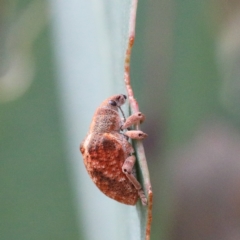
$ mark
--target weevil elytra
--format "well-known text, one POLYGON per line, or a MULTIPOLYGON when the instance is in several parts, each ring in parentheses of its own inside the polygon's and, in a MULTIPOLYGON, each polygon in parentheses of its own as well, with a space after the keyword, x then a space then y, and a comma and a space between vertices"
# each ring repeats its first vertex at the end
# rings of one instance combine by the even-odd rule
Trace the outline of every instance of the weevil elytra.
POLYGON ((91 178, 98 188, 107 196, 119 202, 130 205, 135 205, 139 197, 143 205, 147 205, 147 199, 144 193, 141 185, 136 178, 134 172, 134 166, 136 159, 133 154, 134 150, 127 138, 138 139, 143 139, 148 135, 139 130, 129 130, 130 126, 144 120, 144 116, 140 111, 128 117, 127 119, 121 120, 118 110, 120 110, 123 114, 121 107, 126 101, 126 95, 120 94, 106 99, 97 109, 94 115, 91 123, 89 132, 80 146, 80 150, 83 156, 85 166, 91 178))

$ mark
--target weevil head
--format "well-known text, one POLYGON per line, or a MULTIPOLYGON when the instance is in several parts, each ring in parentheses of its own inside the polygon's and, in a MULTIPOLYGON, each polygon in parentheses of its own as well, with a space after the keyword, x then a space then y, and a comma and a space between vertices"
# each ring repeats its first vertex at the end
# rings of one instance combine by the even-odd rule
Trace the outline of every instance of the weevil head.
POLYGON ((116 109, 119 107, 121 107, 125 102, 127 98, 127 96, 123 94, 118 94, 120 95, 115 95, 109 98, 108 99, 107 101, 108 107, 116 109))
POLYGON ((102 103, 96 111, 93 118, 90 128, 90 132, 99 133, 103 133, 114 131, 119 131, 121 123, 121 120, 118 111, 119 109, 122 113, 125 119, 124 114, 121 108, 121 107, 125 102, 127 97, 123 94, 119 94, 110 97, 103 102, 102 103))

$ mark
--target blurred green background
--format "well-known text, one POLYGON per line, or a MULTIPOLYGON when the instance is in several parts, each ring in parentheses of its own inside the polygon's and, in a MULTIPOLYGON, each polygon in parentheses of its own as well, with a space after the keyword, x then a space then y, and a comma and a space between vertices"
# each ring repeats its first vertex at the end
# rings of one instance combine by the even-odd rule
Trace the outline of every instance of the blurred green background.
MULTIPOLYGON (((123 63, 129 13, 130 1, 91 1, 75 0, 67 1, 14 0, 0 2, 0 186, 0 240, 70 239, 116 239, 140 239, 138 221, 134 208, 115 203, 99 192, 89 178, 84 168, 78 147, 87 132, 94 111, 100 102, 112 94, 125 92, 123 81, 123 63)), ((141 110, 147 117, 142 129, 150 136, 144 142, 154 193, 152 239, 185 240, 220 240, 240 239, 240 193, 240 86, 240 2, 233 0, 202 0, 168 0, 156 1, 139 1, 135 44, 133 50, 131 74, 133 87, 141 110)))

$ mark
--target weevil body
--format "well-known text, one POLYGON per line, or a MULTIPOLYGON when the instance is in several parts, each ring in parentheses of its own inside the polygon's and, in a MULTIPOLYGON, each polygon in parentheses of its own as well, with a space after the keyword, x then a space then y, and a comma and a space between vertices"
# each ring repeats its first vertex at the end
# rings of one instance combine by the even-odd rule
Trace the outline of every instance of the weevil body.
POLYGON ((85 166, 89 174, 93 181, 100 190, 109 197, 119 202, 130 205, 135 205, 140 196, 143 205, 147 205, 147 200, 140 184, 137 180, 134 174, 134 164, 136 159, 133 154, 134 152, 132 145, 128 142, 128 137, 136 139, 144 139, 147 135, 141 131, 133 131, 129 130, 123 131, 130 126, 144 119, 144 115, 139 112, 128 117, 126 121, 122 121, 118 111, 125 102, 126 100, 126 96, 122 94, 118 94, 106 99, 97 109, 92 120, 88 134, 80 146, 80 150, 83 156, 85 166))

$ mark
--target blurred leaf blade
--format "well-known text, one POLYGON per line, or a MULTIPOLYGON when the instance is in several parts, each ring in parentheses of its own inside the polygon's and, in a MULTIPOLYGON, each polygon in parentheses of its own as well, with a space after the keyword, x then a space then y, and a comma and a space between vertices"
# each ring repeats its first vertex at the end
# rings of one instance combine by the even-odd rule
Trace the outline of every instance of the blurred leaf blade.
MULTIPOLYGON (((29 75, 32 79, 27 89, 11 101, 0 103, 0 133, 1 184, 0 213, 1 211, 0 226, 1 230, 0 239, 30 239, 81 239, 75 211, 73 205, 73 196, 68 174, 65 149, 63 141, 63 135, 59 118, 58 96, 56 90, 53 57, 50 40, 50 30, 46 21, 46 8, 40 8, 42 19, 30 17, 24 21, 17 22, 18 18, 12 18, 9 25, 3 25, 2 34, 8 35, 17 23, 24 30, 16 33, 15 39, 10 38, 13 43, 10 47, 11 55, 7 52, 6 59, 10 66, 16 55, 22 53, 20 60, 25 61, 24 55, 28 58, 28 62, 35 61, 34 74, 29 75), (32 30, 37 30, 22 25, 29 24, 34 28, 36 20, 36 25, 43 23, 33 38, 32 30), (16 45, 23 35, 27 38, 24 42, 26 47, 16 45)), ((13 10, 20 19, 31 4, 38 4, 40 1, 17 1, 13 4, 9 2, 4 3, 5 10, 13 10)), ((30 63, 30 68, 22 69, 27 75, 33 66, 30 63)), ((19 82, 5 82, 9 84, 19 84, 19 82)), ((8 43, 2 42, 2 48, 8 43)), ((18 81, 23 76, 18 76, 18 81)), ((36 9, 31 13, 36 17, 34 13, 36 9)), ((6 73, 10 68, 6 68, 6 73)))

